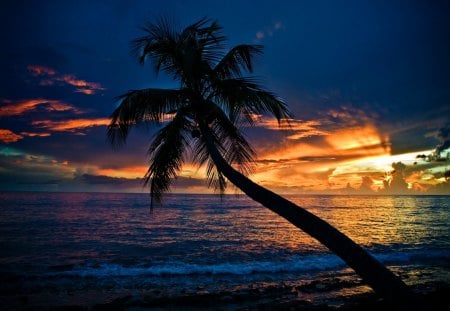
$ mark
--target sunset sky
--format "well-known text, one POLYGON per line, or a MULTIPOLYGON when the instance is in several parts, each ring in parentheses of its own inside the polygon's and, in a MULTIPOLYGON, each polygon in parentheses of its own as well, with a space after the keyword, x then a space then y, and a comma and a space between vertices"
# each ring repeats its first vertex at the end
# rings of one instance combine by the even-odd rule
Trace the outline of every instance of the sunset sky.
MULTIPOLYGON (((443 175, 450 167, 450 1, 210 1, 117 1, 80 0, 76 1, 27 1, 7 0, 0 3, 1 70, 0 81, 0 191, 121 191, 146 192, 141 180, 148 167, 146 151, 154 129, 134 129, 126 146, 120 149, 112 149, 106 139, 107 119, 117 105, 115 97, 130 90, 148 87, 175 88, 179 84, 162 75, 156 76, 150 64, 141 67, 130 52, 130 41, 143 34, 139 27, 161 15, 171 16, 184 26, 206 16, 218 20, 229 40, 229 47, 242 43, 264 44, 264 55, 258 59, 254 74, 262 79, 264 85, 285 100, 294 115, 290 132, 279 128, 274 120, 261 116, 256 128, 243 129, 258 154, 255 173, 250 177, 262 185, 283 193, 329 193, 333 194, 366 193, 391 194, 395 193, 450 194, 450 184, 443 175)), ((173 190, 177 192, 205 192, 204 168, 186 163, 173 190)))

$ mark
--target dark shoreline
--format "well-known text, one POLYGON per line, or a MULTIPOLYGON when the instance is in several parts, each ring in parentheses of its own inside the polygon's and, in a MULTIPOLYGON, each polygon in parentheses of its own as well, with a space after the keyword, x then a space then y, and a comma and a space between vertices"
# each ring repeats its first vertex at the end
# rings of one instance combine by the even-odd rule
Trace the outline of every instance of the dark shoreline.
MULTIPOLYGON (((345 296, 345 292, 340 298, 315 300, 308 299, 309 295, 321 290, 320 283, 313 282, 306 287, 299 288, 287 285, 260 287, 247 287, 229 291, 209 292, 205 290, 199 289, 191 293, 172 295, 166 296, 157 290, 140 295, 125 294, 108 302, 91 305, 86 305, 83 301, 71 304, 63 304, 50 306, 41 304, 37 305, 29 305, 25 300, 21 306, 4 309, 8 310, 24 310, 29 311, 33 310, 52 311, 104 311, 109 310, 116 311, 121 310, 125 311, 196 310, 222 310, 226 311, 235 310, 243 311, 248 310, 299 310, 314 310, 318 311, 327 310, 342 310, 347 311, 358 310, 427 310, 446 311, 450 310, 450 283, 435 283, 431 286, 416 286, 414 290, 424 303, 417 306, 402 308, 402 305, 388 304, 371 292, 345 296)), ((354 288, 349 290, 353 292, 354 288)))
MULTIPOLYGON (((97 305, 92 308, 93 311, 114 310, 137 310, 133 307, 139 307, 141 311, 148 310, 206 310, 286 310, 314 310, 318 311, 325 310, 374 310, 401 310, 402 306, 395 304, 389 304, 376 297, 374 293, 367 293, 348 298, 335 301, 330 305, 323 303, 317 303, 302 299, 301 293, 295 292, 288 288, 269 288, 263 291, 257 290, 246 290, 238 294, 228 295, 201 293, 197 295, 189 295, 170 298, 170 297, 155 299, 151 299, 147 301, 137 301, 131 296, 120 298, 110 303, 101 305, 97 305)), ((450 304, 450 284, 442 284, 422 297, 425 304, 416 308, 409 306, 404 310, 449 310, 450 304)))

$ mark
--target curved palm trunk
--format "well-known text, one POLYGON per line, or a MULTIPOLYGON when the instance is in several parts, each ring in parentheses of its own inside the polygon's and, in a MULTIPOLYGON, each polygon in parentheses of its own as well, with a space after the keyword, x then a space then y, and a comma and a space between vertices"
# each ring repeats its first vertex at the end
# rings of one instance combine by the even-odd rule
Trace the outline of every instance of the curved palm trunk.
POLYGON ((291 223, 316 239, 345 261, 367 284, 373 288, 375 292, 387 300, 393 302, 401 301, 410 303, 414 300, 412 293, 405 283, 362 248, 348 237, 332 226, 320 218, 271 191, 258 185, 231 167, 220 154, 215 145, 209 129, 206 124, 200 124, 200 129, 205 140, 210 155, 218 169, 230 181, 247 195, 251 198, 287 220, 291 223))

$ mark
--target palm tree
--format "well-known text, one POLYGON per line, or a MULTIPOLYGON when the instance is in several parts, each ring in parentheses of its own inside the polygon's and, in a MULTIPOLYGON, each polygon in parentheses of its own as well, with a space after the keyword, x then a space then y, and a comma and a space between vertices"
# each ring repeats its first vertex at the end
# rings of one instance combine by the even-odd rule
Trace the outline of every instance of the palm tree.
POLYGON ((180 83, 179 89, 165 89, 151 88, 130 91, 118 97, 120 104, 112 114, 108 132, 109 141, 116 146, 125 142, 130 129, 135 125, 153 123, 164 125, 154 137, 148 150, 151 163, 145 177, 145 183, 149 185, 152 203, 160 201, 162 194, 167 191, 185 162, 191 160, 201 165, 206 164, 209 185, 223 193, 229 181, 251 198, 287 220, 319 241, 340 257, 352 268, 380 295, 390 301, 410 299, 411 295, 409 288, 395 275, 349 238, 328 223, 286 199, 256 184, 246 177, 252 170, 255 153, 240 131, 243 125, 255 125, 255 115, 268 114, 273 115, 279 123, 288 121, 291 116, 285 103, 279 98, 259 85, 257 80, 243 75, 252 72, 254 57, 262 53, 261 45, 237 45, 224 53, 225 38, 221 33, 221 27, 214 21, 204 18, 181 30, 165 19, 146 25, 143 29, 147 34, 133 41, 133 50, 142 65, 149 57, 153 62, 156 72, 165 72, 180 83))

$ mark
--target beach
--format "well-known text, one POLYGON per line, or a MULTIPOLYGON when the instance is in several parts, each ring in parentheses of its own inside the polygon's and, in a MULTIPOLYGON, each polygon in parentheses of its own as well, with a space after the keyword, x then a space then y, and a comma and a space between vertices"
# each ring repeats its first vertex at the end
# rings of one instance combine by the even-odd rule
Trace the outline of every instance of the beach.
MULTIPOLYGON (((147 194, 63 193, 1 193, 0 273, 0 300, 6 310, 280 310, 367 310, 387 307, 366 284, 335 255, 288 223, 243 196, 226 196, 222 199, 213 195, 168 195, 162 206, 157 206, 150 212, 147 194)), ((291 200, 326 219, 361 245, 401 278, 432 310, 448 310, 450 258, 449 199, 444 196, 290 196, 291 200)))
MULTIPOLYGON (((20 310, 41 310, 78 311, 125 310, 135 311, 168 310, 317 310, 376 310, 387 309, 402 310, 403 303, 387 303, 373 293, 355 294, 354 287, 351 291, 352 294, 348 296, 344 294, 347 285, 341 280, 336 280, 334 284, 323 285, 323 283, 313 282, 300 286, 289 284, 254 284, 231 289, 227 291, 215 292, 211 293, 200 288, 177 295, 166 295, 157 289, 142 295, 125 294, 121 296, 102 303, 94 304, 84 304, 80 301, 86 301, 91 293, 86 292, 77 297, 72 294, 70 299, 59 296, 59 305, 45 304, 35 304, 23 299, 20 310), (324 292, 330 289, 329 287, 339 290, 343 295, 330 300, 325 299, 313 301, 307 298, 314 292, 324 292)), ((426 288, 413 288, 422 305, 407 306, 403 310, 448 310, 450 306, 450 285, 445 283, 438 283, 426 288)))

